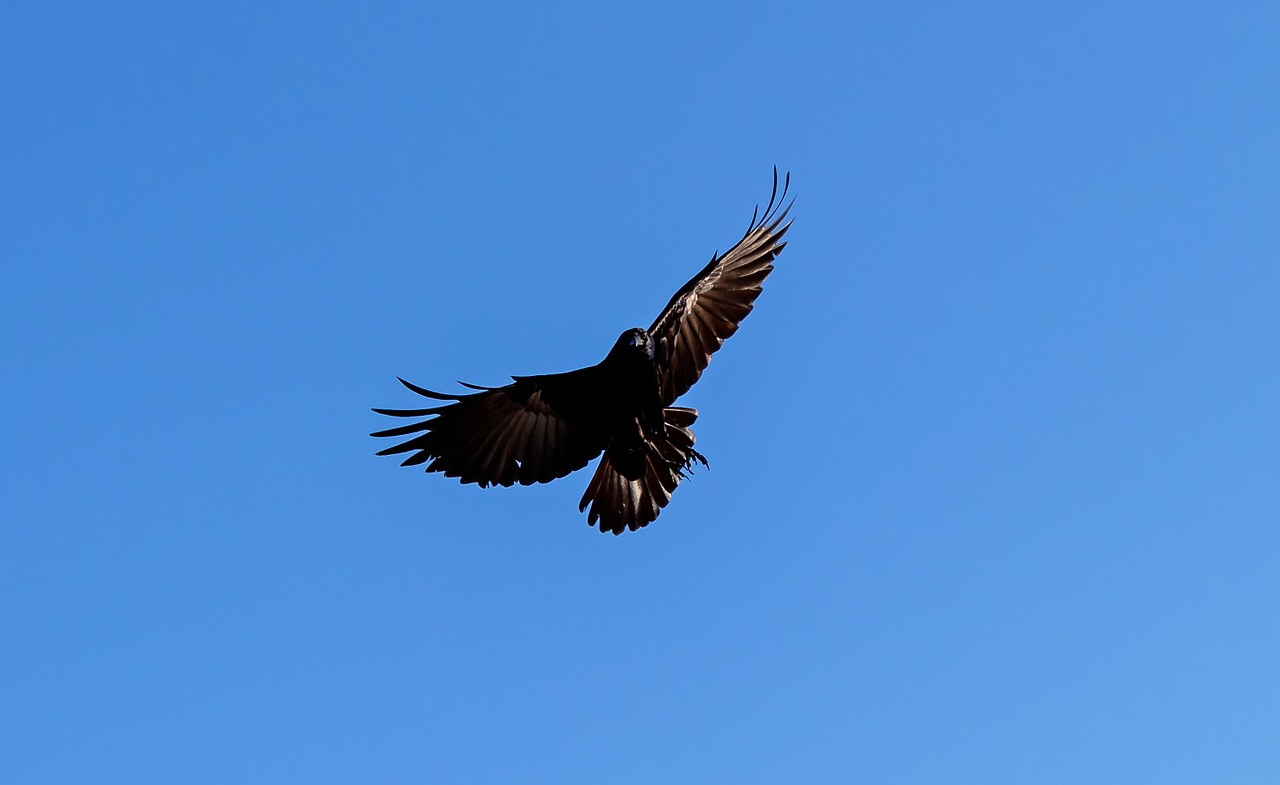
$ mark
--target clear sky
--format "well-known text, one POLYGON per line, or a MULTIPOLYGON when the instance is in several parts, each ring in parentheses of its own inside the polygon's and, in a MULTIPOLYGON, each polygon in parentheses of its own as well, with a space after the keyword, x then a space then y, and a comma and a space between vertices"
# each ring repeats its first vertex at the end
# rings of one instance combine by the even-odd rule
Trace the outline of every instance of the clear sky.
POLYGON ((492 3, 92 4, 10 3, 0 14, 0 326, 4 365, 0 528, 0 781, 7 783, 1280 783, 1280 7, 1274 3, 492 3), (375 457, 376 407, 417 405, 395 375, 438 389, 595 364, 625 328, 648 325, 677 287, 744 231, 776 165, 793 173, 795 227, 757 308, 681 403, 699 408, 698 447, 710 459, 650 528, 616 538, 590 529, 576 507, 589 473, 534 488, 480 490, 375 457))

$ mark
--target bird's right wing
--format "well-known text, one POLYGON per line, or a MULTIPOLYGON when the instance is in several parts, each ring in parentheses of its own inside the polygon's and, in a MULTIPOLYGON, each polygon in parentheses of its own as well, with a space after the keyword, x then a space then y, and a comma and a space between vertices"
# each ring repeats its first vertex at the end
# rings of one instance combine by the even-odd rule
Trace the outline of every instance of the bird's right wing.
POLYGON ((582 468, 607 445, 607 434, 590 418, 594 367, 566 373, 516 378, 513 384, 492 388, 464 385, 479 392, 455 396, 434 392, 400 379, 407 388, 423 396, 449 404, 412 410, 374 409, 377 413, 397 417, 426 417, 430 419, 370 434, 376 437, 416 436, 379 452, 378 456, 410 453, 401 466, 427 464, 426 472, 441 472, 464 483, 506 486, 548 482, 582 468))
POLYGON ((787 244, 781 241, 790 225, 784 222, 791 205, 783 206, 789 184, 789 173, 779 196, 777 172, 775 168, 773 191, 770 201, 762 214, 757 213, 743 238, 725 254, 716 256, 675 294, 648 331, 655 343, 655 359, 661 379, 661 403, 669 407, 697 381, 713 354, 738 328, 760 294, 762 282, 773 268, 772 262, 787 244))

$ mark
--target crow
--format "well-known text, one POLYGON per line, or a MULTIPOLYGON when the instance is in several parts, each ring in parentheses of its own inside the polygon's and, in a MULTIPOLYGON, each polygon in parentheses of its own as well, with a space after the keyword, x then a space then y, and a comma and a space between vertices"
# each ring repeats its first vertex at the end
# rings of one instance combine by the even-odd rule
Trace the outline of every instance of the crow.
POLYGON ((425 420, 372 433, 371 437, 413 437, 376 453, 381 456, 410 453, 401 466, 426 465, 426 470, 481 486, 546 483, 584 467, 598 455, 604 454, 579 504, 580 513, 590 505, 588 524, 615 535, 651 524, 696 462, 706 467, 708 461, 693 447, 696 410, 672 405, 698 380, 712 355, 748 315, 785 242, 789 172, 779 193, 776 167, 770 201, 762 212, 758 207, 743 238, 723 255, 717 255, 673 296, 649 329, 633 328, 623 332, 600 364, 564 373, 512 377, 514 383, 496 388, 459 382, 475 392, 453 395, 436 392, 399 379, 411 392, 444 404, 418 409, 372 409, 379 414, 425 420))

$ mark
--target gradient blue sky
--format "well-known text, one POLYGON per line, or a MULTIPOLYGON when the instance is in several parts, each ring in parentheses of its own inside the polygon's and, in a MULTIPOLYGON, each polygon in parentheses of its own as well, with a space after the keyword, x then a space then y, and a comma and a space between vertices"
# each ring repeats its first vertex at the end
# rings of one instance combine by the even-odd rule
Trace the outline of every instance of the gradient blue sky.
POLYGON ((1276 3, 797 4, 11 4, 0 11, 0 311, 5 375, 0 525, 0 781, 8 783, 1136 783, 1274 783, 1280 780, 1280 15, 1276 3), (701 409, 697 445, 711 459, 648 530, 615 538, 590 530, 576 509, 586 472, 544 487, 481 491, 375 458, 373 407, 410 404, 395 374, 435 388, 594 364, 624 328, 648 324, 676 288, 742 232, 776 165, 793 172, 795 228, 757 309, 683 402, 701 409))

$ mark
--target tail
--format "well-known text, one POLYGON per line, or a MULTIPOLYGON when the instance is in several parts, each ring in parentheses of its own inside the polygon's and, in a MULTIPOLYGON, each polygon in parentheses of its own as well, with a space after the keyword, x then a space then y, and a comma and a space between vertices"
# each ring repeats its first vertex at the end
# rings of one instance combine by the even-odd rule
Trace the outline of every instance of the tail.
POLYGON ((654 521, 670 500, 676 487, 696 461, 706 467, 706 459, 693 448, 695 437, 690 427, 697 419, 697 410, 681 407, 672 407, 663 410, 665 432, 662 438, 646 439, 644 443, 644 467, 635 479, 629 479, 618 471, 606 450, 580 502, 580 511, 586 510, 589 504, 588 525, 595 526, 598 522, 601 531, 617 535, 628 529, 634 531, 654 521))

